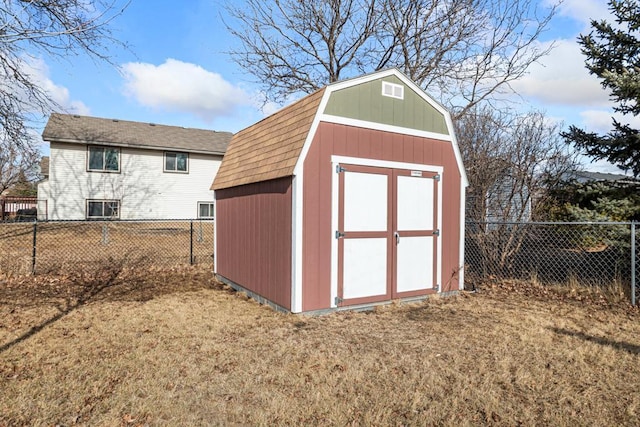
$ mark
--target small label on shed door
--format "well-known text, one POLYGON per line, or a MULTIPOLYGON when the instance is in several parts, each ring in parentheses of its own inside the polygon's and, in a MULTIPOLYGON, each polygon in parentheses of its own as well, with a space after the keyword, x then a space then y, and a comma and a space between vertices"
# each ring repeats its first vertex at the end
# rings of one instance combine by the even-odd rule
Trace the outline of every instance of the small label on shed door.
POLYGON ((418 171, 412 170, 411 172, 411 176, 414 177, 422 177, 422 171, 418 171))

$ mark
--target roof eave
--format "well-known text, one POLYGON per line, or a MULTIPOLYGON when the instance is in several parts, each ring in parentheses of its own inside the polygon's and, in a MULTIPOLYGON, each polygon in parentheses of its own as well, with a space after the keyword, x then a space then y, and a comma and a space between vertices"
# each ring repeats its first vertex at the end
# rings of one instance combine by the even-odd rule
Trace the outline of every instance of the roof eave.
POLYGON ((82 145, 97 145, 112 146, 126 148, 133 148, 149 150, 164 151, 176 151, 187 152, 197 154, 202 154, 224 156, 225 152, 217 150, 216 151, 202 150, 180 147, 166 147, 150 145, 117 143, 106 141, 93 141, 81 140, 70 138, 55 138, 43 136, 43 140, 52 143, 68 143, 82 145))

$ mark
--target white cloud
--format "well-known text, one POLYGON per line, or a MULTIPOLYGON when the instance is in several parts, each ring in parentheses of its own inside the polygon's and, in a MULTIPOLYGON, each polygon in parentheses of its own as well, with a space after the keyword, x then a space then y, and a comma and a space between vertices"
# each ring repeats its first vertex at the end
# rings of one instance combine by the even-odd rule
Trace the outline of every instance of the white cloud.
POLYGON ((251 99, 244 90, 228 82, 219 74, 206 70, 198 65, 169 58, 162 64, 158 66, 146 63, 127 63, 121 66, 125 79, 125 89, 127 94, 135 98, 140 104, 151 107, 170 111, 191 113, 206 121, 211 121, 217 117, 233 114, 234 110, 240 106, 251 105, 251 99))
MULTIPOLYGON (((520 94, 526 97, 532 98, 546 104, 591 106, 596 107, 607 107, 611 105, 608 94, 601 86, 597 78, 589 73, 585 67, 584 59, 579 46, 574 40, 558 39, 555 43, 555 47, 548 56, 542 58, 541 63, 534 64, 530 67, 529 74, 512 84, 513 88, 520 94)), ((541 49, 547 49, 551 42, 546 42, 540 45, 541 49)))
MULTIPOLYGON (((50 71, 48 66, 44 60, 40 58, 29 57, 23 60, 21 65, 24 72, 30 76, 30 80, 43 90, 54 102, 66 112, 86 115, 90 114, 90 109, 81 101, 71 99, 69 91, 66 87, 55 84, 50 77, 50 71)), ((30 104, 26 99, 26 94, 24 94, 26 104, 30 104)))
MULTIPOLYGON (((585 28, 589 27, 592 19, 600 20, 609 18, 610 14, 606 0, 564 0, 559 6, 559 15, 565 17, 575 20, 583 24, 585 28)), ((546 6, 550 6, 558 2, 555 0, 545 0, 543 4, 546 6)))
POLYGON ((586 131, 600 133, 605 133, 611 130, 612 124, 612 114, 610 111, 598 110, 586 110, 579 113, 582 121, 582 126, 586 131))
POLYGON ((582 120, 582 126, 586 131, 604 134, 612 130, 612 117, 622 124, 627 124, 634 128, 640 128, 640 117, 636 117, 629 115, 624 115, 605 110, 586 110, 579 113, 582 120))

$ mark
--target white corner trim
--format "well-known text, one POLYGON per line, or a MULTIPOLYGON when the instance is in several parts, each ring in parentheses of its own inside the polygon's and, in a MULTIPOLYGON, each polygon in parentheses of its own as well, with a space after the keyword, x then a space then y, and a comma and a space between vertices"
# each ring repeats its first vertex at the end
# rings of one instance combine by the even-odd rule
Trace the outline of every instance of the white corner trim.
POLYGON ((213 193, 214 207, 214 219, 213 223, 214 227, 214 235, 213 256, 214 264, 213 268, 215 274, 218 272, 217 266, 218 260, 217 242, 218 236, 217 222, 218 216, 218 204, 216 200, 216 192, 214 189, 213 193))
POLYGON ((302 313, 302 223, 302 204, 297 202, 302 199, 302 174, 292 177, 292 180, 292 248, 291 271, 292 288, 291 291, 291 313, 302 313))

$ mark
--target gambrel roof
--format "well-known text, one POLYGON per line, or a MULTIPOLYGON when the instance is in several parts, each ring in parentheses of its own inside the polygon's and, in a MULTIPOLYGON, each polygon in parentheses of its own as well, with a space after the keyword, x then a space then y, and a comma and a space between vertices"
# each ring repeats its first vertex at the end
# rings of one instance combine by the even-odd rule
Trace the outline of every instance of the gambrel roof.
POLYGON ((302 157, 319 121, 325 121, 395 132, 403 132, 446 141, 452 144, 463 183, 468 185, 455 135, 451 131, 453 127, 449 113, 397 69, 390 69, 333 83, 297 101, 234 135, 210 189, 217 190, 290 176, 294 176, 302 157), (380 89, 384 92, 386 83, 407 88, 403 95, 404 102, 393 98, 380 96, 380 89))
POLYGON ((101 118, 67 114, 52 113, 42 135, 44 140, 52 142, 65 142, 69 143, 107 145, 162 150, 176 150, 197 153, 224 155, 233 134, 229 132, 222 132, 209 130, 188 128, 122 120, 101 118))
POLYGON ((284 108, 234 135, 224 159, 217 173, 211 189, 219 189, 274 179, 292 175, 295 166, 316 114, 324 93, 324 88, 284 108))

